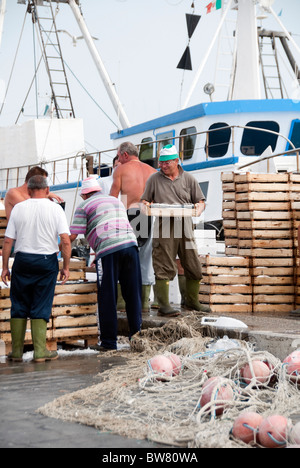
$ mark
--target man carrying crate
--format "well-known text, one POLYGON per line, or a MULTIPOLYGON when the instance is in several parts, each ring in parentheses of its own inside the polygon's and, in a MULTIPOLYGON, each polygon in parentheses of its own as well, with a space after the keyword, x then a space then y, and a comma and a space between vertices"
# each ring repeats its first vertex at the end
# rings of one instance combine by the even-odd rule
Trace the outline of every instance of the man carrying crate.
MULTIPOLYGON (((159 216, 156 221, 153 238, 153 264, 156 280, 156 292, 159 305, 159 315, 170 316, 179 315, 179 311, 172 308, 169 303, 169 281, 173 280, 177 272, 176 257, 178 255, 185 274, 186 281, 185 306, 190 309, 203 312, 210 312, 209 308, 199 304, 199 292, 202 275, 201 266, 193 233, 192 215, 179 218, 159 216)), ((167 145, 161 149, 159 161, 160 171, 152 175, 148 180, 142 198, 143 203, 149 207, 153 203, 162 204, 171 206, 178 205, 184 207, 193 204, 196 211, 196 216, 200 216, 205 209, 204 196, 198 183, 193 176, 185 172, 179 164, 179 158, 175 146, 167 145)))

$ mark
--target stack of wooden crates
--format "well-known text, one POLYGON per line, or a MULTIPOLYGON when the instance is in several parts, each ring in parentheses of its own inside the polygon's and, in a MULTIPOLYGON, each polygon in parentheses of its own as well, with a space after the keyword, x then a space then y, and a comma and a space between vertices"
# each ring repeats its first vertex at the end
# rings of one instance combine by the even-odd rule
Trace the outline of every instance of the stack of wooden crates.
MULTIPOLYGON (((205 302, 210 303, 213 312, 230 312, 230 306, 225 300, 237 301, 231 308, 231 312, 241 312, 250 311, 255 314, 269 314, 284 315, 288 313, 300 304, 299 290, 299 263, 298 240, 297 234, 300 223, 300 174, 288 173, 271 174, 235 173, 222 173, 223 195, 223 222, 225 237, 225 257, 213 260, 209 258, 203 261, 204 269, 204 281, 216 282, 215 278, 205 276, 207 271, 212 272, 212 261, 219 265, 213 269, 216 275, 221 263, 223 268, 225 264, 232 276, 230 286, 226 285, 227 298, 214 297, 202 298, 205 302), (238 264, 244 268, 244 272, 236 270, 238 264)), ((220 275, 217 280, 219 284, 223 280, 220 275)))
MULTIPOLYGON (((86 266, 86 261, 82 259, 71 259, 70 266, 70 280, 64 285, 57 284, 55 291, 51 317, 47 327, 47 347, 51 350, 55 350, 60 342, 68 343, 82 341, 85 346, 97 343, 98 339, 97 289, 97 285, 95 281, 87 281, 86 266)), ((7 355, 11 350, 10 313, 11 302, 9 297, 11 289, 2 287, 0 291, 0 355, 7 355)), ((7 222, 5 216, 5 212, 0 210, 0 240, 2 249, 4 235, 7 222)), ((32 345, 30 327, 30 322, 28 319, 25 340, 25 345, 32 345)), ((14 261, 10 258, 10 269, 14 261)))

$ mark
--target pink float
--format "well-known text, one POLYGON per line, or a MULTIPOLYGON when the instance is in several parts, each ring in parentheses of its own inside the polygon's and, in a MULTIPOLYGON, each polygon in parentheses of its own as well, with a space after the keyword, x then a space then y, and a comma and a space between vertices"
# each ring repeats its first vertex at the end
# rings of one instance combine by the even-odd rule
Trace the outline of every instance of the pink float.
POLYGON ((283 416, 279 415, 273 415, 263 420, 259 427, 258 432, 258 436, 259 442, 263 447, 270 448, 277 448, 286 446, 287 441, 288 423, 288 419, 283 416))
POLYGON ((236 419, 233 425, 232 434, 235 438, 240 440, 248 444, 255 441, 256 439, 255 435, 257 434, 259 425, 264 421, 262 416, 254 412, 244 412, 239 415, 236 419))
POLYGON ((167 356, 170 361, 171 361, 173 369, 172 375, 175 376, 175 375, 179 375, 180 371, 181 371, 182 365, 180 357, 174 354, 172 354, 167 356))
MULTIPOLYGON (((226 381, 226 380, 220 377, 213 377, 208 379, 203 386, 200 401, 200 406, 203 407, 209 402, 222 401, 229 401, 233 400, 233 391, 230 385, 226 381)), ((217 415, 221 415, 226 407, 226 403, 219 403, 211 406, 212 410, 217 415)), ((207 409, 210 411, 210 408, 207 409)))
POLYGON ((288 356, 286 358, 283 362, 286 366, 287 374, 291 376, 291 380, 292 380, 299 383, 300 385, 300 350, 298 350, 293 352, 288 356))
POLYGON ((241 369, 241 374, 245 382, 245 383, 250 384, 253 379, 254 379, 255 383, 258 384, 265 384, 269 382, 271 375, 271 371, 268 365, 265 363, 261 361, 252 361, 251 365, 252 365, 253 370, 253 374, 251 368, 249 364, 248 364, 241 369))
POLYGON ((150 369, 156 374, 160 374, 167 377, 171 377, 173 372, 173 366, 171 361, 166 356, 162 355, 157 355, 150 359, 149 364, 150 369))

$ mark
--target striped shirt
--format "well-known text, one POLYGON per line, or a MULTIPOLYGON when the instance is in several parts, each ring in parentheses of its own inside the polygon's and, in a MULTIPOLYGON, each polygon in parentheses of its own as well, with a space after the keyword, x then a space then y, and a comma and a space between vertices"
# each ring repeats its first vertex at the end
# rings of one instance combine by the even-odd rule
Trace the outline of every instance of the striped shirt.
POLYGON ((83 234, 96 254, 96 258, 100 258, 117 251, 137 245, 136 237, 132 228, 128 220, 127 214, 124 206, 117 198, 110 196, 102 195, 97 192, 78 206, 75 212, 72 224, 70 227, 70 233, 78 235, 83 234))

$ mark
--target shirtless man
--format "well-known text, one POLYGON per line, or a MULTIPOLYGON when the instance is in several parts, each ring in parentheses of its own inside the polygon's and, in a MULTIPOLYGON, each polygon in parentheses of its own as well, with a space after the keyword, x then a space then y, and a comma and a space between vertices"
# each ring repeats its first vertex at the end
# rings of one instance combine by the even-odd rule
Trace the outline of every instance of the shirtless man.
MULTIPOLYGON (((9 220, 11 212, 14 206, 18 203, 26 200, 30 198, 27 187, 27 184, 30 178, 36 175, 41 175, 45 177, 49 177, 47 171, 42 168, 38 166, 35 166, 30 169, 27 174, 23 185, 19 187, 9 189, 6 194, 4 202, 7 221, 9 220)), ((50 192, 48 197, 52 200, 54 199, 58 201, 58 203, 62 203, 63 199, 54 193, 50 192)))
POLYGON ((110 195, 117 197, 121 191, 121 200, 126 208, 127 209, 134 207, 139 207, 141 196, 144 192, 145 184, 148 179, 156 170, 148 164, 144 163, 139 160, 137 148, 130 142, 125 142, 120 145, 117 155, 120 163, 122 163, 114 170, 113 177, 113 183, 111 188, 110 195))
POLYGON ((151 175, 157 171, 154 168, 139 160, 137 148, 130 142, 125 142, 120 145, 117 154, 121 164, 113 171, 113 183, 109 194, 117 198, 121 192, 121 200, 127 209, 128 217, 135 231, 138 240, 142 279, 142 312, 149 312, 149 297, 152 283, 154 285, 154 273, 152 265, 152 249, 151 226, 151 218, 141 214, 141 195, 144 193, 146 182, 151 175))

